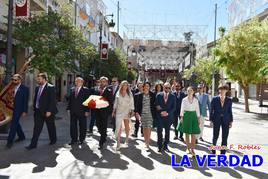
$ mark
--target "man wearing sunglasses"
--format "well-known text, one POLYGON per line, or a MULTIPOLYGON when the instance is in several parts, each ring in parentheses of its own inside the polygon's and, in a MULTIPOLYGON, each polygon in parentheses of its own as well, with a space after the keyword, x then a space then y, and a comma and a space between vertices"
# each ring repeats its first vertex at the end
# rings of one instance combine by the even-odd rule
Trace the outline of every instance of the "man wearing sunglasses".
POLYGON ((184 133, 180 132, 180 135, 178 139, 178 133, 179 131, 177 129, 178 122, 180 114, 182 101, 187 95, 182 91, 182 84, 183 83, 179 82, 175 84, 177 85, 175 87, 176 91, 172 93, 175 95, 176 99, 176 108, 174 116, 174 120, 173 122, 175 134, 174 140, 180 139, 180 140, 184 142, 183 134, 184 133))
POLYGON ((162 152, 162 150, 167 151, 169 151, 168 146, 170 135, 170 127, 172 123, 174 118, 174 114, 176 107, 176 98, 171 92, 171 87, 170 83, 166 82, 164 85, 164 91, 157 94, 156 99, 157 120, 157 126, 158 146, 158 152, 162 152), (163 127, 165 130, 165 139, 163 144, 163 133, 162 135, 163 127))
POLYGON ((28 108, 29 88, 22 84, 22 79, 21 75, 17 74, 15 74, 14 76, 13 74, 12 82, 15 87, 14 90, 14 101, 13 108, 14 106, 13 113, 13 114, 10 128, 6 146, 7 148, 11 148, 13 146, 13 142, 16 135, 17 134, 18 135, 18 139, 14 141, 17 142, 19 142, 25 140, 25 136, 19 121, 21 117, 25 117, 27 114, 28 108))
MULTIPOLYGON (((112 89, 113 98, 112 103, 113 101, 112 106, 113 106, 115 99, 116 93, 118 92, 119 88, 119 82, 117 77, 113 77, 112 80, 110 87, 111 91, 112 89)), ((111 121, 111 123, 113 127, 113 132, 115 132, 116 125, 115 118, 111 116, 110 115, 111 121)))

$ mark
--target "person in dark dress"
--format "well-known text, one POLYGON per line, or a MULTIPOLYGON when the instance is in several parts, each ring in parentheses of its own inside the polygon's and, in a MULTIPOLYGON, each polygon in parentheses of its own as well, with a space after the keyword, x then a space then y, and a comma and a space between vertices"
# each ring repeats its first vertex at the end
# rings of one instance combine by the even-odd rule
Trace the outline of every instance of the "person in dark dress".
POLYGON ((140 119, 142 126, 144 137, 145 142, 145 146, 147 150, 149 149, 151 134, 151 130, 153 127, 153 122, 156 117, 155 100, 155 95, 154 93, 150 91, 150 84, 149 82, 145 82, 143 86, 143 92, 137 93, 134 98, 135 110, 134 110, 136 118, 140 119))

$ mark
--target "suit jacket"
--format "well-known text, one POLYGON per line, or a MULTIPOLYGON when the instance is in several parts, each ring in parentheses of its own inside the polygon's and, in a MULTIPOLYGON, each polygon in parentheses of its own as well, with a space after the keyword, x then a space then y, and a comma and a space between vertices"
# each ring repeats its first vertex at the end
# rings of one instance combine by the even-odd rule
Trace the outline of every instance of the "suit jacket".
MULTIPOLYGON (((107 87, 110 88, 112 92, 113 98, 113 102, 114 104, 116 93, 117 93, 119 89, 119 84, 117 87, 114 94, 113 93, 113 86, 111 85, 107 87)), ((112 103, 112 105, 113 105, 113 104, 112 103)))
MULTIPOLYGON (((44 88, 40 97, 39 102, 39 109, 42 114, 45 115, 46 112, 51 112, 54 116, 58 111, 56 105, 57 105, 56 96, 56 91, 54 86, 48 83, 47 83, 44 88)), ((34 102, 33 101, 34 106, 34 110, 35 112, 37 111, 36 104, 37 97, 39 89, 39 87, 36 87, 35 91, 34 102)))
MULTIPOLYGON (((143 106, 143 93, 137 93, 136 95, 135 93, 134 100, 134 104, 135 108, 134 112, 137 113, 139 113, 140 116, 142 114, 143 106)), ((150 103, 151 113, 154 120, 156 116, 155 101, 155 95, 154 93, 150 91, 149 93, 150 99, 150 103)))
POLYGON ((76 115, 80 117, 84 117, 85 116, 85 112, 89 112, 90 111, 88 107, 82 105, 85 100, 90 96, 90 92, 88 88, 82 86, 79 92, 77 97, 75 97, 75 87, 71 89, 71 92, 70 97, 68 103, 67 110, 70 110, 71 115, 76 115))
POLYGON ((211 121, 214 123, 219 123, 221 122, 221 118, 223 118, 223 122, 226 124, 228 124, 233 121, 232 106, 232 102, 231 98, 226 96, 225 99, 223 108, 221 105, 220 96, 216 96, 215 98, 214 96, 211 102, 210 120, 211 121))
POLYGON ((15 96, 14 99, 14 104, 13 117, 20 117, 23 112, 27 113, 28 111, 28 105, 29 95, 29 91, 28 87, 27 87, 22 84, 21 84, 17 91, 15 96))
POLYGON ((210 104, 209 95, 205 93, 203 93, 203 98, 200 97, 202 96, 198 93, 196 93, 196 97, 197 97, 199 103, 199 107, 201 116, 207 117, 207 106, 210 113, 211 108, 210 104))
MULTIPOLYGON (((112 113, 113 107, 113 96, 112 89, 108 87, 106 87, 102 95, 100 96, 102 96, 108 101, 109 105, 108 107, 100 109, 95 109, 101 112, 105 113, 105 115, 110 115, 112 113)), ((100 91, 97 91, 96 94, 99 95, 100 95, 100 91)))
POLYGON ((176 107, 174 115, 176 115, 173 117, 178 118, 180 116, 181 106, 183 98, 185 98, 187 96, 184 92, 180 91, 179 93, 175 92, 173 92, 173 94, 176 98, 176 107))
POLYGON ((157 94, 156 98, 156 102, 157 118, 158 120, 162 120, 164 118, 160 116, 162 111, 166 111, 168 114, 168 119, 170 122, 174 120, 174 113, 176 109, 176 98, 171 92, 169 93, 167 103, 165 103, 164 98, 164 92, 161 92, 157 94), (157 108, 158 105, 161 109, 159 111, 157 108))

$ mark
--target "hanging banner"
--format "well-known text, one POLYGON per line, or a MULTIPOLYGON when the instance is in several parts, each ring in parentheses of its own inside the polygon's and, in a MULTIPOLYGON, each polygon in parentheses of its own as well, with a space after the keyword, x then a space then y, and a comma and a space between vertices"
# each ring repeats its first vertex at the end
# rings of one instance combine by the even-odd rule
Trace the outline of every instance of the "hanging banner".
POLYGON ((30 0, 15 0, 14 5, 14 17, 17 18, 28 18, 30 14, 30 0))
POLYGON ((108 44, 106 43, 102 43, 101 46, 101 59, 107 60, 108 58, 108 44))
MULTIPOLYGON (((14 93, 14 89, 15 87, 13 83, 11 82, 9 82, 5 88, 1 91, 0 92, 0 127, 8 123, 12 120, 13 109, 14 93)), ((36 55, 32 55, 25 63, 18 73, 19 74, 23 76, 26 72, 31 61, 35 56, 36 55)))

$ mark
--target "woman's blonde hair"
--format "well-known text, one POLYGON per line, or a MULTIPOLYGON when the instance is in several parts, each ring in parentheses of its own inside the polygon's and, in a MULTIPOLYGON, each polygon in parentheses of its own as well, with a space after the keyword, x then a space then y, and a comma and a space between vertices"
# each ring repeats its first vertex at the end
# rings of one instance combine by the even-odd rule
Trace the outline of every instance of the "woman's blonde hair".
POLYGON ((128 88, 127 89, 127 93, 129 97, 131 92, 130 89, 129 84, 127 80, 123 80, 120 84, 119 91, 120 94, 122 94, 122 88, 124 84, 127 84, 128 88))

